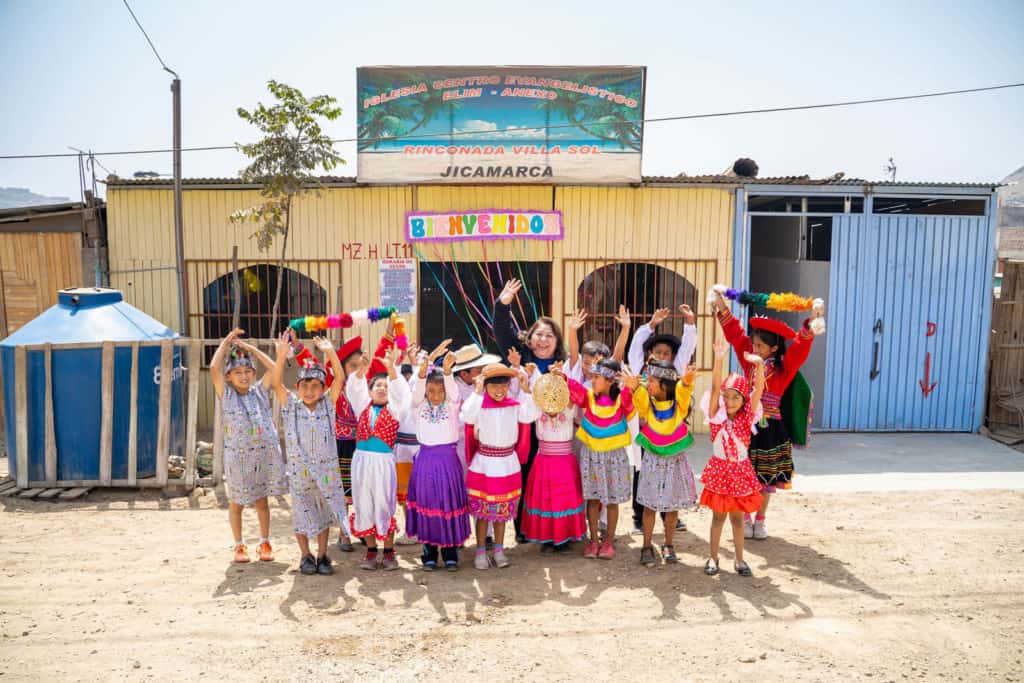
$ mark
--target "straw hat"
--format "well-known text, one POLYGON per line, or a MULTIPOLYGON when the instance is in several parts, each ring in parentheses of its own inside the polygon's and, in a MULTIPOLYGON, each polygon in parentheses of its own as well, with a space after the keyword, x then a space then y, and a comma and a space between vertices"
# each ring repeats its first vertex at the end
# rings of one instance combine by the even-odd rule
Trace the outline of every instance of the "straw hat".
POLYGON ((480 375, 484 381, 501 377, 513 378, 518 377, 519 373, 513 369, 500 363, 492 363, 485 366, 480 375))
POLYGON ((485 354, 477 344, 470 344, 460 348, 455 351, 455 364, 452 369, 453 373, 458 373, 459 371, 500 363, 501 360, 499 356, 492 354, 485 354))
POLYGON ((560 413, 568 407, 570 400, 568 385, 564 377, 558 374, 548 373, 539 377, 534 383, 531 390, 533 399, 543 412, 552 415, 560 413))

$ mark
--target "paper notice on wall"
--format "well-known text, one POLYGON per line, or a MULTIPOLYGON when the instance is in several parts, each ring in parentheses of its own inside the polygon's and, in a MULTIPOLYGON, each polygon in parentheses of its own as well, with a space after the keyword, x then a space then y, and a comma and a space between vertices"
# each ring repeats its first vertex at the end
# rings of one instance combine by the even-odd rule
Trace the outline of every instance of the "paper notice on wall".
POLYGON ((394 307, 399 313, 410 314, 416 314, 417 288, 417 270, 416 259, 412 258, 397 258, 379 260, 380 286, 380 305, 394 307))

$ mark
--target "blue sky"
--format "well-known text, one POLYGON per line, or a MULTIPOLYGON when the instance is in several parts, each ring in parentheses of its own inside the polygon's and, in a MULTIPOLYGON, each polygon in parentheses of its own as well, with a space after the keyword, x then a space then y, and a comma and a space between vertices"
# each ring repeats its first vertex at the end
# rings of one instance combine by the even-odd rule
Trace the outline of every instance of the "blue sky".
MULTIPOLYGON (((335 137, 353 137, 355 130, 355 68, 360 65, 501 64, 631 64, 648 66, 647 115, 652 117, 887 96, 1024 81, 1024 2, 734 2, 730 3, 525 1, 514 3, 465 2, 309 3, 133 0, 132 5, 167 63, 182 75, 184 102, 183 137, 186 146, 227 144, 252 138, 234 110, 266 98, 264 82, 273 77, 315 94, 334 94, 346 112, 328 128, 335 137)), ((820 177, 844 170, 848 176, 880 179, 887 158, 895 157, 900 180, 994 181, 1024 164, 1024 90, 1016 90, 851 108, 648 125, 644 147, 644 174, 716 173, 741 155, 757 159, 763 175, 809 174, 820 177)), ((68 145, 99 150, 163 148, 171 143, 169 76, 162 71, 120 0, 62 1, 0 0, 0 154, 63 152, 68 145)), ((0 186, 23 186, 42 194, 78 197, 78 172, 75 160, 0 161, 0 186)), ((186 153, 183 166, 186 176, 232 176, 244 163, 235 152, 186 153)), ((171 171, 170 155, 101 158, 102 165, 126 177, 138 170, 171 171)), ((355 174, 355 145, 338 146, 350 163, 340 172, 355 174)))

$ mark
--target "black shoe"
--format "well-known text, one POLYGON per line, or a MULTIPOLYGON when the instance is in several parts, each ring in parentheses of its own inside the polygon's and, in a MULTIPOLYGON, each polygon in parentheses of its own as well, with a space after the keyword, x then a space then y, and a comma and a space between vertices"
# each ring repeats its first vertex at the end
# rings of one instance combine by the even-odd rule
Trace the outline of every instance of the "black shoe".
POLYGON ((684 532, 687 531, 687 527, 686 523, 682 520, 678 519, 676 523, 675 530, 684 532))
POLYGON ((521 533, 516 532, 516 543, 519 544, 524 544, 528 542, 526 536, 521 533))
POLYGON ((339 551, 349 553, 354 552, 354 547, 348 538, 344 537, 340 537, 337 543, 337 547, 339 551))
POLYGON ((458 571, 459 564, 457 560, 445 560, 445 567, 447 571, 452 572, 458 571))
POLYGON ((300 566, 300 572, 305 575, 312 575, 317 573, 317 561, 313 555, 306 555, 301 559, 300 566))
POLYGON ((317 560, 316 573, 320 575, 332 575, 333 573, 332 563, 329 557, 326 555, 317 560))
POLYGON ((554 546, 554 552, 557 554, 564 554, 572 552, 572 541, 568 541, 554 546))
POLYGON ((741 563, 734 565, 736 573, 741 576, 746 577, 752 577, 752 572, 746 562, 741 562, 741 563))
POLYGON ((541 544, 540 552, 543 554, 550 554, 555 552, 555 547, 553 543, 549 542, 546 542, 541 544))

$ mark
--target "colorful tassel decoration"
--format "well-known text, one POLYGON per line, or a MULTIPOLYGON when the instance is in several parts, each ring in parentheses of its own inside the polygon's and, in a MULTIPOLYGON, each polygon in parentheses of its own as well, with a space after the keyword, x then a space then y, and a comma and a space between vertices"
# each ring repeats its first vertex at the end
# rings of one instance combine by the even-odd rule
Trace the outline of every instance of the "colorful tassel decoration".
POLYGON ((819 299, 806 298, 792 292, 778 293, 761 293, 725 287, 716 283, 712 288, 708 296, 709 302, 713 302, 715 293, 720 293, 727 299, 738 302, 743 305, 752 306, 783 312, 791 312, 810 311, 819 301, 823 310, 824 302, 819 299))

